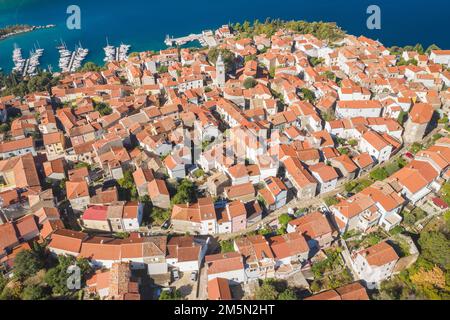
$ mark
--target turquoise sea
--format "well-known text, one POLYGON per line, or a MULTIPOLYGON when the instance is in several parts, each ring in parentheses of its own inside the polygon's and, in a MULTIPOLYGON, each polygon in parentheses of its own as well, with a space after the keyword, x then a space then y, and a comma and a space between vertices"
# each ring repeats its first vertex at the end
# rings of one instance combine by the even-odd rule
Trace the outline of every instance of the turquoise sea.
POLYGON ((301 19, 309 21, 334 21, 350 33, 357 35, 363 34, 381 41, 388 46, 422 43, 425 47, 433 43, 443 48, 450 48, 450 26, 449 22, 450 1, 446 0, 291 0, 229 0, 225 1, 207 0, 135 0, 131 1, 103 0, 0 0, 0 27, 15 24, 43 25, 56 24, 56 28, 37 31, 12 37, 0 42, 0 66, 5 70, 10 70, 12 66, 11 56, 14 44, 20 45, 25 55, 37 44, 46 51, 41 60, 41 67, 46 68, 50 63, 57 71, 58 53, 56 46, 63 40, 71 50, 79 43, 91 50, 87 60, 102 63, 104 55, 103 48, 106 44, 106 37, 112 45, 118 45, 122 42, 132 45, 131 51, 139 51, 164 48, 165 35, 181 36, 207 29, 213 29, 229 22, 241 22, 248 20, 272 18, 289 19, 301 19), (382 12, 382 29, 374 31, 366 28, 367 7, 373 4, 380 5, 382 12), (68 30, 66 26, 67 6, 77 4, 81 9, 81 30, 68 30))

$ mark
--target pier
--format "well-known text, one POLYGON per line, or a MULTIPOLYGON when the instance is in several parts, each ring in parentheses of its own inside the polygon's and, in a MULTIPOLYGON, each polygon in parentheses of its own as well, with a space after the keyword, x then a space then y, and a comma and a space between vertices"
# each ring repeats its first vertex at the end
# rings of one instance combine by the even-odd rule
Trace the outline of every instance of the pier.
POLYGON ((82 48, 81 43, 73 52, 69 51, 63 42, 62 45, 56 48, 59 50, 60 56, 59 67, 62 72, 74 72, 80 68, 84 59, 85 59, 90 50, 82 48))
POLYGON ((35 51, 31 51, 29 58, 25 59, 22 57, 22 53, 21 48, 16 45, 13 52, 13 60, 14 66, 13 71, 24 76, 33 76, 37 74, 37 69, 40 64, 39 58, 44 54, 44 49, 35 49, 35 51))
POLYGON ((114 61, 127 61, 128 59, 128 52, 131 46, 130 45, 122 44, 118 47, 110 46, 107 40, 107 45, 104 49, 105 53, 105 56, 104 61, 107 63, 114 61))
POLYGON ((208 30, 198 34, 191 34, 187 36, 177 38, 171 37, 167 35, 165 40, 165 44, 170 47, 175 45, 177 46, 181 46, 194 41, 199 41, 200 45, 203 47, 209 46, 212 47, 217 45, 213 32, 209 30, 208 30))
POLYGON ((203 34, 190 34, 190 35, 183 37, 175 38, 168 36, 166 38, 165 43, 167 46, 171 46, 175 45, 180 46, 184 45, 187 43, 195 41, 200 41, 201 38, 202 40, 203 34))

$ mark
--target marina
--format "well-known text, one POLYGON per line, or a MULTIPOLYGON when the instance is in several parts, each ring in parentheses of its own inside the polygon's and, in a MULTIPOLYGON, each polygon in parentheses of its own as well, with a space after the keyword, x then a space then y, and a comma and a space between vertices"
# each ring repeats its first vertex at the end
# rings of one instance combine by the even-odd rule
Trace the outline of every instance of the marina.
POLYGON ((39 48, 35 48, 35 49, 31 51, 28 59, 23 58, 22 53, 22 49, 16 45, 15 46, 13 51, 13 55, 12 57, 14 65, 13 71, 24 76, 33 76, 37 74, 37 69, 40 64, 40 59, 44 53, 44 49, 39 48))
POLYGON ((186 45, 186 44, 191 42, 198 41, 202 47, 213 47, 217 45, 217 41, 215 39, 213 31, 209 30, 204 30, 206 31, 202 31, 202 33, 198 34, 191 34, 187 36, 177 38, 171 37, 167 35, 164 42, 166 45, 170 47, 175 46, 181 46, 186 45))
POLYGON ((106 63, 116 61, 127 61, 128 59, 128 52, 131 47, 130 45, 122 44, 118 47, 115 47, 111 45, 110 45, 107 40, 107 45, 104 49, 105 55, 104 62, 106 63))
POLYGON ((82 63, 88 55, 89 51, 88 49, 82 47, 80 43, 75 49, 72 53, 69 49, 68 51, 66 44, 63 41, 60 47, 59 45, 57 48, 60 54, 59 65, 61 72, 74 72, 79 69, 82 65, 82 63))

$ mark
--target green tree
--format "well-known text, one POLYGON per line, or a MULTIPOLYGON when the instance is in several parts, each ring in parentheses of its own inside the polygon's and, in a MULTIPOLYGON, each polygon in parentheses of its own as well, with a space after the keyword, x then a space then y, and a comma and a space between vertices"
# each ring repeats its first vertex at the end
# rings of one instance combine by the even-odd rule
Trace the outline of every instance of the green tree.
POLYGON ((405 66, 412 65, 416 66, 418 65, 418 61, 414 59, 406 60, 403 59, 403 57, 401 57, 398 62, 397 65, 398 66, 405 66))
POLYGON ((276 289, 272 284, 265 282, 256 291, 255 295, 257 300, 266 300, 273 301, 278 299, 279 294, 276 289))
POLYGON ((234 242, 233 240, 230 240, 226 241, 221 241, 220 244, 221 249, 221 253, 226 253, 235 252, 234 246, 234 242))
POLYGON ((413 213, 406 211, 403 214, 404 223, 411 226, 415 224, 416 222, 416 218, 413 213))
POLYGON ((8 282, 6 278, 0 273, 0 294, 3 291, 6 286, 8 282))
POLYGON ((330 207, 331 206, 336 205, 340 202, 338 198, 336 197, 329 197, 324 200, 326 205, 330 207))
POLYGON ((317 280, 314 280, 311 284, 310 288, 313 293, 317 293, 321 291, 322 289, 322 285, 321 281, 317 280))
POLYGON ((180 204, 190 203, 195 202, 196 198, 196 188, 194 184, 194 183, 187 179, 183 179, 177 188, 177 192, 174 197, 173 197, 171 202, 173 205, 180 204))
POLYGON ((330 80, 335 81, 336 81, 336 75, 331 71, 328 70, 324 72, 323 75, 330 80))
POLYGON ((302 88, 301 91, 305 100, 313 104, 315 103, 316 97, 313 91, 310 90, 305 88, 302 88))
POLYGON ((422 232, 420 236, 419 243, 421 250, 421 254, 423 258, 447 270, 450 268, 450 242, 444 234, 439 232, 422 232))
POLYGON ((380 288, 379 294, 377 294, 375 298, 378 300, 404 300, 408 298, 412 293, 410 289, 403 283, 397 279, 390 281, 385 281, 381 283, 380 288))
POLYGON ((249 77, 245 79, 243 84, 246 90, 247 89, 254 88, 257 84, 257 82, 253 77, 249 77))
POLYGON ((294 291, 292 289, 288 288, 283 292, 279 294, 278 299, 279 300, 298 300, 298 298, 294 291))
POLYGON ((0 133, 6 133, 10 131, 10 125, 8 123, 4 123, 0 125, 0 133))
POLYGON ((445 219, 447 229, 450 230, 450 210, 448 211, 444 214, 444 221, 445 219))
POLYGON ((44 268, 44 262, 39 255, 35 252, 31 250, 23 250, 17 254, 14 264, 14 277, 19 280, 23 281, 28 278, 35 275, 39 271, 44 268))
POLYGON ((168 67, 163 65, 162 65, 157 68, 157 72, 160 74, 167 73, 168 71, 168 67))
POLYGON ((324 59, 323 58, 311 57, 309 59, 310 64, 314 67, 324 62, 324 59))
POLYGON ((410 152, 414 154, 416 154, 425 148, 424 147, 421 143, 416 142, 412 144, 410 148, 410 152))
POLYGON ((408 115, 408 113, 402 110, 399 115, 397 119, 397 121, 400 125, 404 125, 405 121, 406 122, 408 115))
POLYGON ((164 300, 182 300, 182 295, 180 291, 176 290, 171 290, 173 291, 163 291, 160 295, 159 300, 163 301, 164 300))
POLYGON ((74 257, 68 256, 59 256, 57 265, 53 268, 49 269, 44 278, 45 282, 50 286, 54 295, 63 296, 71 296, 74 292, 69 289, 67 285, 68 278, 72 275, 67 272, 71 266, 75 265, 80 268, 81 282, 81 287, 84 287, 87 279, 92 275, 93 270, 89 263, 89 261, 85 259, 80 259, 76 260, 74 257))
POLYGON ((52 73, 40 71, 39 70, 38 74, 32 77, 24 77, 15 72, 10 73, 9 75, 5 75, 2 73, 0 73, 0 88, 3 88, 1 92, 1 96, 13 95, 23 97, 28 94, 32 92, 40 92, 45 91, 51 94, 51 88, 56 85, 59 81, 59 77, 53 77, 52 73))
POLYGON ((423 47, 422 45, 418 43, 418 44, 415 45, 414 50, 415 51, 419 53, 420 54, 424 54, 424 52, 425 52, 423 47))
POLYGON ((47 292, 45 288, 40 285, 32 284, 34 285, 29 285, 25 287, 23 291, 21 296, 22 300, 36 301, 37 300, 45 300, 49 297, 47 292))
POLYGON ((17 285, 15 289, 13 289, 6 287, 4 289, 0 294, 0 300, 6 301, 19 300, 20 300, 20 293, 17 287, 17 285))
POLYGON ((156 207, 152 207, 150 210, 150 215, 151 223, 158 225, 161 225, 170 218, 171 213, 170 210, 166 210, 161 208, 156 207))
POLYGON ((93 62, 89 62, 91 61, 87 62, 81 67, 79 71, 82 72, 98 72, 104 70, 104 67, 99 66, 93 62))
POLYGON ((449 205, 450 205, 450 182, 446 182, 448 183, 445 183, 441 190, 441 194, 443 198, 444 201, 449 205))
POLYGON ((430 45, 427 49, 425 53, 428 55, 432 52, 430 51, 436 50, 440 50, 440 47, 436 46, 438 45, 433 44, 431 45, 430 45))
POLYGON ((245 55, 244 62, 246 63, 250 61, 256 61, 257 57, 256 55, 247 55, 246 57, 245 55))
POLYGON ((279 218, 279 222, 282 226, 286 228, 290 221, 294 220, 293 219, 290 215, 286 214, 282 214, 279 218))
POLYGON ((423 150, 423 146, 422 144, 418 142, 414 142, 411 146, 412 147, 408 150, 410 151, 414 154, 418 153, 423 150))
POLYGON ((382 181, 388 178, 389 175, 388 175, 387 171, 383 168, 378 168, 376 169, 370 173, 371 180, 372 179, 376 181, 382 181))
POLYGON ((197 178, 201 178, 205 176, 205 172, 201 169, 199 169, 195 171, 194 176, 197 178))
POLYGON ((276 69, 275 67, 271 67, 269 71, 269 76, 272 78, 274 78, 276 73, 276 69))
POLYGON ((98 102, 100 103, 95 103, 94 109, 99 112, 102 116, 110 115, 113 111, 111 107, 107 104, 103 102, 98 102))
POLYGON ((252 29, 251 24, 249 21, 244 21, 243 25, 242 26, 242 30, 247 33, 251 32, 252 29))
POLYGON ((121 188, 120 192, 121 194, 121 198, 123 198, 126 200, 135 200, 138 198, 138 194, 136 185, 134 181, 133 174, 131 170, 128 170, 124 172, 124 176, 121 180, 120 178, 117 182, 121 188))
POLYGON ((226 68, 226 72, 230 72, 230 71, 234 70, 235 61, 235 57, 233 53, 230 50, 226 49, 220 49, 216 47, 213 48, 208 51, 208 61, 211 63, 215 65, 216 62, 218 58, 219 54, 221 54, 226 68))

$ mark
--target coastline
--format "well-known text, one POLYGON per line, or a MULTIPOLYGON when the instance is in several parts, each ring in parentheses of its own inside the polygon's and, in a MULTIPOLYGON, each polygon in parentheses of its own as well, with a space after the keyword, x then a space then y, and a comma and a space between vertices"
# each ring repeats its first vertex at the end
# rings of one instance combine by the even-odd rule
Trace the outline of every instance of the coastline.
MULTIPOLYGON (((8 33, 4 35, 0 36, 0 41, 7 39, 14 36, 26 33, 29 33, 38 30, 55 28, 57 26, 53 24, 48 24, 50 25, 34 26, 22 26, 24 28, 19 30, 8 33)), ((1 28, 0 30, 10 28, 13 26, 8 26, 4 28, 1 28)), ((16 26, 19 28, 22 27, 20 26, 16 26)))

